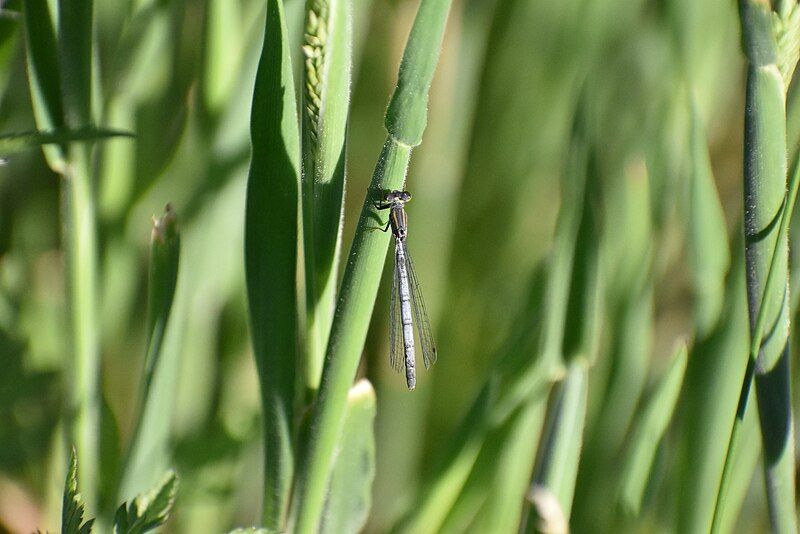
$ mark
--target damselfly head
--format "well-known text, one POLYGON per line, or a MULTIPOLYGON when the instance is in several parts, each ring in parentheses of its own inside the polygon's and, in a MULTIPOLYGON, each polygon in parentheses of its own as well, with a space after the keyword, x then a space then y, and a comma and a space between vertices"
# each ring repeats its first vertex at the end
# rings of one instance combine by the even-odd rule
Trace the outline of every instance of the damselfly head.
POLYGON ((405 203, 411 200, 412 196, 409 192, 405 191, 395 190, 388 193, 386 197, 387 202, 405 203))

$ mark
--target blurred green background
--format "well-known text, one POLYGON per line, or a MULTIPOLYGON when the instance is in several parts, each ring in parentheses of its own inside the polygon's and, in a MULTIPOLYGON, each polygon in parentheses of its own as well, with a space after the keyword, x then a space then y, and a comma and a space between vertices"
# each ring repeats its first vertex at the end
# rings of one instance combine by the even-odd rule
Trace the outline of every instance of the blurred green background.
MULTIPOLYGON (((735 406, 736 378, 724 402, 709 381, 715 355, 743 370, 748 341, 741 279, 741 179, 744 70, 736 8, 730 0, 569 0, 455 0, 434 82, 424 142, 414 153, 407 186, 415 198, 408 207, 411 249, 435 328, 439 362, 411 394, 388 364, 388 296, 392 260, 387 264, 360 371, 376 385, 378 404, 376 424, 377 468, 367 532, 387 532, 419 497, 425 477, 441 459, 454 431, 510 339, 536 327, 536 313, 528 313, 533 272, 552 250, 559 211, 574 200, 565 193, 575 150, 576 112, 586 118, 582 145, 591 231, 576 236, 575 262, 596 253, 601 290, 591 351, 585 428, 571 523, 573 531, 681 531, 687 473, 694 472, 691 438, 712 433, 700 417, 709 405, 735 406), (616 504, 627 441, 651 384, 665 373, 679 339, 694 341, 677 413, 656 452, 640 512, 631 516, 616 504), (726 283, 727 263, 704 279, 693 262, 691 183, 699 152, 709 155, 731 245, 724 238, 700 247, 731 252, 733 267, 726 283), (700 124, 701 139, 692 138, 693 120, 700 124)), ((152 217, 169 201, 179 215, 182 245, 177 291, 164 349, 180 356, 171 428, 175 467, 182 481, 168 532, 212 533, 258 522, 261 499, 261 443, 258 384, 249 344, 243 261, 243 230, 252 88, 263 35, 263 0, 106 0, 95 2, 98 113, 102 125, 135 132, 136 139, 113 139, 98 144, 96 194, 99 235, 105 449, 123 448, 130 436, 144 353, 148 242, 152 217)), ((9 156, 0 177, 0 530, 57 529, 65 459, 61 440, 65 363, 69 350, 59 212, 59 179, 36 148, 9 156)), ((384 138, 383 116, 417 4, 415 0, 359 0, 353 3, 354 61, 343 250, 348 251, 361 203, 384 138)), ((0 133, 34 130, 20 1, 8 1, 0 18, 0 133)), ((744 502, 736 532, 766 529, 763 483, 755 468, 760 437, 754 432, 742 468, 744 502)), ((285 0, 294 64, 299 67, 303 0, 285 0)), ((579 291, 573 283, 564 346, 582 326, 579 291)), ((100 460, 113 476, 115 452, 104 451, 100 460)), ((527 438, 532 461, 539 430, 527 438)), ((495 461, 510 453, 500 446, 495 461)))

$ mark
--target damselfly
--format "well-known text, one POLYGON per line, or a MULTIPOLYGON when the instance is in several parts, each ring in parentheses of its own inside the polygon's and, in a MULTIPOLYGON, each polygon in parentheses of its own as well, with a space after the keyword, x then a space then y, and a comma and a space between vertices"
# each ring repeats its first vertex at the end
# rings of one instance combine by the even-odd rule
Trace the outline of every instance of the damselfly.
POLYGON ((416 322, 417 333, 425 367, 430 368, 436 361, 437 357, 429 319, 409 252, 406 246, 407 230, 407 216, 404 210, 404 205, 411 200, 411 193, 395 190, 386 194, 382 202, 375 203, 375 207, 380 210, 389 209, 389 220, 382 230, 387 231, 390 227, 395 240, 395 263, 390 308, 390 364, 398 373, 405 369, 408 390, 413 390, 416 384, 415 359, 415 345, 413 323, 416 322))

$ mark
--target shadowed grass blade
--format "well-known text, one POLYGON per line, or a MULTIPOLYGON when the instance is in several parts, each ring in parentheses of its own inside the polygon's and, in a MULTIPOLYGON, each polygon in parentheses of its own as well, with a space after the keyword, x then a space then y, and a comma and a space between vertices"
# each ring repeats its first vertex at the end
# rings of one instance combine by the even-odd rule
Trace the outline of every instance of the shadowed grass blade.
POLYGON ((282 530, 286 516, 294 467, 293 436, 296 356, 297 352, 297 268, 299 169, 300 150, 295 97, 290 60, 289 44, 281 0, 268 0, 264 41, 256 78, 251 120, 252 157, 247 187, 245 228, 245 262, 252 343, 260 381, 265 434, 264 495, 263 524, 268 528, 282 530))

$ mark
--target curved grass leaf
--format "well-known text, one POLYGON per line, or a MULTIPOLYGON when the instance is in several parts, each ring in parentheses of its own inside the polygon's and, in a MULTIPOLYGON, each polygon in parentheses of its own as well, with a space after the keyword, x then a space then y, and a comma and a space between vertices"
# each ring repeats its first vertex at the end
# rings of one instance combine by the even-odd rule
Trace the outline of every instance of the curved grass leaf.
POLYGON ((269 0, 267 4, 264 41, 256 77, 251 119, 252 157, 247 186, 245 229, 245 263, 252 343, 260 380, 265 433, 264 496, 263 524, 268 528, 283 530, 294 468, 293 435, 298 308, 297 303, 297 267, 299 172, 300 145, 287 30, 281 0, 269 0))
POLYGON ((724 279, 730 265, 730 251, 727 245, 727 232, 723 210, 717 193, 707 145, 705 130, 694 99, 691 95, 691 124, 689 137, 691 158, 691 169, 689 202, 688 235, 689 255, 692 267, 693 288, 695 295, 695 319, 697 334, 702 337, 707 336, 718 320, 723 306, 724 296, 724 279))
POLYGON ((352 387, 349 394, 347 412, 343 434, 340 439, 325 506, 320 532, 334 534, 346 532, 360 532, 365 524, 371 504, 371 485, 375 475, 375 445, 373 425, 376 413, 376 396, 371 384, 364 378, 352 387))
POLYGON ((509 420, 507 428, 508 432, 502 444, 502 452, 493 459, 492 463, 495 467, 493 475, 494 479, 486 500, 469 530, 475 532, 512 532, 517 531, 524 504, 526 493, 537 452, 537 443, 541 434, 545 413, 547 394, 533 395, 509 420))
POLYGON ((677 351, 669 368, 659 380, 649 399, 645 402, 637 417, 629 444, 622 473, 622 487, 618 503, 629 515, 638 516, 644 494, 659 444, 671 421, 682 385, 687 363, 688 352, 684 341, 677 351))
MULTIPOLYGON (((545 488, 552 492, 557 498, 565 518, 569 519, 583 440, 583 432, 586 416, 588 384, 588 370, 586 362, 576 358, 570 365, 563 381, 555 386, 548 408, 548 413, 539 450, 539 454, 532 482, 533 486, 545 488)), ((526 523, 532 525, 535 521, 529 510, 526 523)))
MULTIPOLYGON (((681 467, 677 493, 678 499, 677 530, 681 532, 708 532, 711 525, 731 427, 735 416, 736 404, 747 359, 746 354, 748 341, 744 262, 743 254, 734 257, 725 289, 726 301, 717 325, 707 338, 699 338, 695 341, 687 366, 681 411, 685 416, 681 429, 681 467)), ((743 430, 747 437, 743 441, 747 450, 742 459, 735 462, 736 468, 727 497, 726 516, 722 521, 732 524, 739 513, 739 508, 756 466, 755 459, 760 449, 756 416, 754 410, 749 410, 743 430), (748 454, 754 449, 756 454, 748 454)), ((741 251, 743 247, 741 234, 731 248, 741 251)), ((731 531, 722 527, 721 532, 731 531)))

